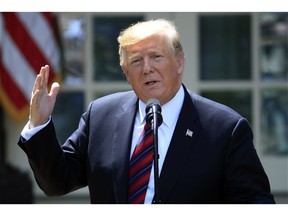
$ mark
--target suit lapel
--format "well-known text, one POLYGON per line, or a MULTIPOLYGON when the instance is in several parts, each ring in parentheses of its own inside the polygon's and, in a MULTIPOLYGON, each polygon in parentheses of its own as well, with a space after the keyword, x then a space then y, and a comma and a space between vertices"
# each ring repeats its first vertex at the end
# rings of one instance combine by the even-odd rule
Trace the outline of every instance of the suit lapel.
POLYGON ((185 163, 186 157, 188 157, 191 149, 193 145, 194 141, 198 134, 200 129, 199 125, 198 116, 191 97, 184 86, 185 96, 183 106, 180 113, 171 141, 161 172, 159 181, 160 189, 160 198, 164 204, 165 203, 181 171, 181 167, 185 163))
POLYGON ((121 112, 117 114, 115 119, 116 125, 114 136, 113 151, 113 181, 115 193, 115 203, 127 203, 127 199, 128 183, 127 185, 128 177, 128 169, 130 150, 133 131, 135 117, 137 109, 137 97, 135 96, 127 100, 127 102, 122 106, 121 112))

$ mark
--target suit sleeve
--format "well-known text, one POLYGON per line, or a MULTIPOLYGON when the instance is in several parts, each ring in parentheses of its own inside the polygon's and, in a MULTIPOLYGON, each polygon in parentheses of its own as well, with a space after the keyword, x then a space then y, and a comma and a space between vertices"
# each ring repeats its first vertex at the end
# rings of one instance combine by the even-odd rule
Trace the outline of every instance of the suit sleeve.
POLYGON ((85 121, 81 118, 78 129, 66 142, 62 147, 57 140, 53 120, 48 125, 33 136, 27 141, 22 137, 20 137, 18 144, 21 147, 28 157, 29 163, 33 171, 36 181, 45 194, 49 196, 55 196, 62 195, 82 187, 86 186, 85 172, 84 163, 85 159, 82 153, 84 151, 78 141, 81 140, 82 144, 84 143, 86 138, 85 133, 85 121), (76 137, 76 133, 82 135, 73 140, 73 137, 76 137))
POLYGON ((225 185, 224 185, 226 196, 226 203, 250 203, 259 204, 261 203, 266 204, 271 203, 275 203, 273 196, 271 193, 268 178, 261 163, 253 144, 253 136, 252 131, 246 119, 241 118, 236 125, 231 135, 228 150, 226 155, 225 166, 226 167, 225 174, 225 185))

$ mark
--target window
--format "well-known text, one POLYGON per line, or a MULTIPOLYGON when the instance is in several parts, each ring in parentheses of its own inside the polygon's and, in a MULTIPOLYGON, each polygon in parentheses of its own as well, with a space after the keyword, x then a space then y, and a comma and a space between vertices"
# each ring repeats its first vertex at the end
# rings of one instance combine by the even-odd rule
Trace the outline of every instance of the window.
POLYGON ((262 80, 272 81, 275 80, 288 80, 288 44, 287 40, 288 24, 288 17, 287 13, 262 13, 260 17, 260 32, 261 36, 260 40, 260 71, 262 80))
POLYGON ((200 16, 200 69, 201 73, 200 76, 202 80, 236 80, 251 79, 251 24, 250 15, 206 15, 200 16))
POLYGON ((287 90, 288 68, 288 44, 287 40, 288 24, 288 17, 287 13, 258 13, 259 21, 259 62, 258 71, 252 71, 252 49, 251 14, 212 14, 202 15, 199 17, 200 59, 200 77, 202 85, 199 85, 201 94, 209 98, 227 105, 231 107, 247 118, 250 123, 254 123, 253 119, 257 121, 253 127, 260 127, 261 136, 260 143, 263 154, 288 155, 288 94, 287 90), (260 101, 260 105, 253 103, 253 100, 260 101), (257 113, 261 113, 261 116, 257 117, 257 113), (241 82, 239 86, 237 82, 241 82), (254 109, 256 113, 252 113, 254 109))
POLYGON ((288 96, 287 89, 263 89, 261 93, 261 135, 262 133, 261 139, 261 143, 263 144, 264 154, 288 155, 288 96))
POLYGON ((246 80, 250 82, 252 77, 251 40, 251 14, 220 14, 214 14, 200 15, 199 20, 199 33, 200 43, 199 47, 200 61, 200 72, 199 76, 201 81, 200 88, 201 95, 226 105, 234 109, 247 119, 252 124, 252 93, 251 86, 244 85, 235 85, 235 82, 246 80), (204 84, 208 82, 208 86, 204 84))
POLYGON ((74 84, 80 84, 84 82, 85 70, 85 40, 87 39, 86 34, 86 21, 83 15, 79 14, 72 14, 62 13, 58 15, 58 20, 59 22, 61 35, 63 52, 64 62, 64 83, 69 85, 74 84))
POLYGON ((288 83, 287 85, 288 77, 288 13, 262 13, 260 16, 260 36, 259 61, 260 67, 259 71, 261 80, 261 122, 260 120, 261 128, 261 142, 263 145, 264 154, 273 155, 288 155, 288 83))

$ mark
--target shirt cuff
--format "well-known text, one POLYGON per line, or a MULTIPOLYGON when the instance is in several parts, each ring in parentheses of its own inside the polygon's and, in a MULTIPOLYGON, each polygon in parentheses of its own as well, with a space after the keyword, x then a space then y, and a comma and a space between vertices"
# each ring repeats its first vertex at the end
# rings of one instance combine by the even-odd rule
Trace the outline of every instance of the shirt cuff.
POLYGON ((27 141, 34 135, 42 129, 48 125, 51 120, 51 117, 49 117, 49 121, 48 119, 47 123, 41 125, 31 129, 29 127, 29 120, 26 124, 23 129, 21 133, 21 136, 27 141))

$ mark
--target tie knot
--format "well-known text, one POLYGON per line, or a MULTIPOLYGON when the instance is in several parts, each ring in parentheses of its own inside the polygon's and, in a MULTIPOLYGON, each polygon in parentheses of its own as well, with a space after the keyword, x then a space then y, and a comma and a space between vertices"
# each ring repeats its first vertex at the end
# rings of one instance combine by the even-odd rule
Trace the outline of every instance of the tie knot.
POLYGON ((152 130, 152 128, 147 124, 145 124, 144 127, 144 132, 146 133, 147 132, 151 132, 152 130))
POLYGON ((151 128, 147 123, 144 125, 144 131, 148 131, 152 129, 151 128))

